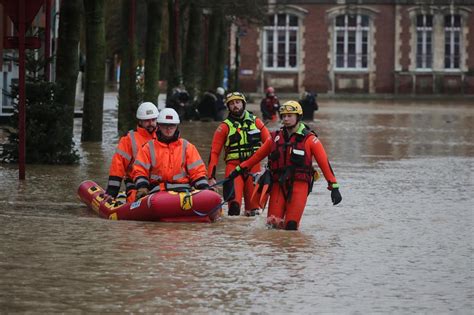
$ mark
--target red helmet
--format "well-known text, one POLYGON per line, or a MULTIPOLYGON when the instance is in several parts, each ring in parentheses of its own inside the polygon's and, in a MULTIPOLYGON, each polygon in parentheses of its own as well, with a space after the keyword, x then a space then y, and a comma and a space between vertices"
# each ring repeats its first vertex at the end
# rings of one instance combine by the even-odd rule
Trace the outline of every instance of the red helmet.
POLYGON ((274 91, 275 93, 273 86, 272 88, 271 86, 267 88, 266 93, 269 94, 274 94, 274 91))

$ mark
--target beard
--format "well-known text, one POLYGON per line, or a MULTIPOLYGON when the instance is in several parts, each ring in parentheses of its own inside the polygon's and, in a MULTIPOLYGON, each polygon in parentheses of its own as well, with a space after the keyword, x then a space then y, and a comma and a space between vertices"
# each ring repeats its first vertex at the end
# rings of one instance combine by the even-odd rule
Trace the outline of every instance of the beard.
POLYGON ((242 116, 244 112, 244 108, 239 109, 241 110, 236 110, 231 112, 231 115, 237 118, 243 117, 242 116))

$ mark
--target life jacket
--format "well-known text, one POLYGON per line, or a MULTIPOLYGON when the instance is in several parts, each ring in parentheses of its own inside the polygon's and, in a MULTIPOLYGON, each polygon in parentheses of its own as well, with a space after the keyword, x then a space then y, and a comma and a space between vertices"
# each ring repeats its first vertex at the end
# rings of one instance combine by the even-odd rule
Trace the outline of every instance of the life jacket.
POLYGON ((313 181, 314 170, 312 166, 312 157, 311 153, 305 151, 305 141, 312 135, 316 134, 307 127, 307 126, 301 123, 297 131, 285 142, 284 128, 273 132, 271 134, 273 140, 272 152, 269 156, 268 163, 270 170, 272 173, 272 180, 281 184, 292 185, 293 181, 304 181, 311 185, 313 181))
POLYGON ((256 125, 256 116, 246 111, 243 119, 235 119, 230 116, 223 122, 229 126, 229 132, 225 144, 225 154, 224 159, 225 161, 232 160, 238 160, 242 162, 246 160, 255 152, 260 148, 262 140, 261 139, 261 132, 256 125))

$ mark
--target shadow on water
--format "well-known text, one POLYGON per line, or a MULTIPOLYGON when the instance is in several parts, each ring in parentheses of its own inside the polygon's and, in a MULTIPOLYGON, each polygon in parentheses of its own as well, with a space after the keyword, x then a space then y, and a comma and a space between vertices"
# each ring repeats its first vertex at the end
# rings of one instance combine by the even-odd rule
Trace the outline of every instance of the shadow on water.
MULTIPOLYGON (((300 231, 291 232, 266 229, 264 216, 252 218, 224 216, 222 220, 213 224, 172 224, 102 220, 86 209, 76 198, 76 189, 82 180, 91 179, 105 186, 110 162, 118 139, 116 128, 116 94, 106 96, 103 143, 80 143, 81 119, 75 119, 75 141, 82 160, 78 166, 27 165, 27 180, 19 183, 16 165, 0 165, 0 239, 0 309, 7 312, 94 312, 295 313, 327 312, 332 313, 468 313, 473 309, 472 228, 474 142, 473 138, 474 110, 470 104, 451 105, 408 102, 361 102, 322 101, 314 121, 309 124, 320 136, 340 183, 344 202, 333 207, 324 180, 317 181, 308 199, 300 231)), ((212 137, 218 122, 184 122, 180 127, 182 135, 197 146, 204 161, 208 160, 212 137)), ((223 177, 224 164, 221 158, 217 173, 219 178, 223 177)), ((250 109, 257 109, 257 104, 249 104, 250 109)))

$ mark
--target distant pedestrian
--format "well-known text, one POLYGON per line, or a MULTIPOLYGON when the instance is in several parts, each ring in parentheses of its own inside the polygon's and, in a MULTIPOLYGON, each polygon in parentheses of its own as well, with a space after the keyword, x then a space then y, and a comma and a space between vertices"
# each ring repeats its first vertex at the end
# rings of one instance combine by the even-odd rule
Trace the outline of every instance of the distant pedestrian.
POLYGON ((312 121, 314 118, 314 112, 318 110, 318 106, 316 98, 317 98, 317 94, 309 91, 305 91, 302 96, 301 100, 298 102, 301 104, 303 111, 303 115, 302 119, 306 121, 312 121))
POLYGON ((214 120, 217 114, 216 106, 217 98, 215 94, 211 91, 206 91, 202 96, 201 100, 200 101, 197 106, 197 109, 199 113, 199 117, 201 121, 209 121, 214 120))
POLYGON ((225 92, 224 88, 220 87, 219 86, 216 90, 216 99, 217 99, 215 104, 216 108, 216 114, 215 121, 221 121, 225 119, 225 116, 227 112, 227 108, 224 102, 224 98, 225 92))
POLYGON ((260 109, 262 113, 263 120, 266 121, 277 121, 278 117, 277 115, 280 104, 278 98, 275 94, 275 91, 273 87, 268 87, 266 91, 266 97, 262 99, 260 105, 260 109))

